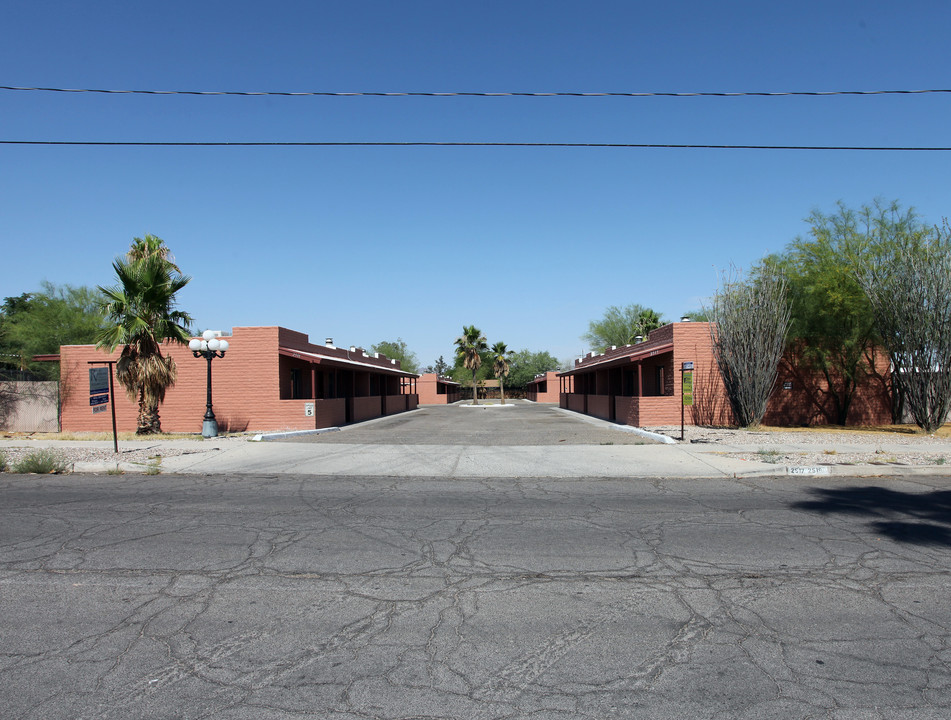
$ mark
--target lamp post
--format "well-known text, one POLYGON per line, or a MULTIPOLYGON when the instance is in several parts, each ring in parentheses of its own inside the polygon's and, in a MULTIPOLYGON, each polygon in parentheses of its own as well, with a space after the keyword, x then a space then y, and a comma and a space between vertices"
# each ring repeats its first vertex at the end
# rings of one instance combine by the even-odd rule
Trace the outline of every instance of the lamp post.
POLYGON ((206 412, 204 416, 202 428, 202 436, 206 438, 217 437, 218 431, 217 422, 212 407, 212 360, 216 357, 223 357, 229 346, 227 341, 216 337, 214 331, 205 330, 201 340, 195 338, 190 341, 188 346, 195 358, 204 357, 207 361, 207 393, 206 412))

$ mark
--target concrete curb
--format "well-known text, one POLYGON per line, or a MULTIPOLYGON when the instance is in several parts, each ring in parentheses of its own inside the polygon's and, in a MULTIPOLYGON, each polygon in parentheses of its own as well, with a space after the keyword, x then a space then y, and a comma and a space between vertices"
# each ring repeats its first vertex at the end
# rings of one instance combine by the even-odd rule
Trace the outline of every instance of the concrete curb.
POLYGON ((663 444, 678 444, 678 441, 666 435, 645 430, 631 426, 619 424, 593 417, 573 412, 559 407, 554 409, 575 419, 591 424, 610 429, 637 435, 654 440, 663 444))
POLYGON ((250 442, 258 442, 270 440, 276 440, 293 437, 323 434, 329 432, 336 432, 342 429, 339 427, 324 428, 311 430, 292 431, 257 434, 250 438, 250 442))

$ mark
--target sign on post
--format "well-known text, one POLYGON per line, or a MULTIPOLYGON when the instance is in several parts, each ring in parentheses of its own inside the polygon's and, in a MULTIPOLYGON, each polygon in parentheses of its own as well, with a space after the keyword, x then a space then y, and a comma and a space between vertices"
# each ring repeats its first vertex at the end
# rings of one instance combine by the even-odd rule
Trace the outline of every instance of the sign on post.
POLYGON ((112 368, 116 361, 110 360, 106 361, 88 361, 88 365, 105 365, 105 367, 93 367, 89 368, 90 392, 90 404, 94 415, 106 411, 107 407, 111 407, 114 448, 114 452, 118 455, 118 445, 112 368), (112 397, 113 401, 109 402, 112 397))
POLYGON ((693 406, 693 371, 685 369, 683 373, 682 392, 684 406, 693 406))
POLYGON ((90 397, 90 405, 94 414, 106 411, 109 401, 109 367, 95 367, 89 369, 90 397))
POLYGON ((682 379, 682 394, 681 417, 681 441, 685 440, 684 439, 685 412, 684 407, 693 405, 693 377, 694 363, 691 361, 686 361, 682 363, 681 371, 682 379))

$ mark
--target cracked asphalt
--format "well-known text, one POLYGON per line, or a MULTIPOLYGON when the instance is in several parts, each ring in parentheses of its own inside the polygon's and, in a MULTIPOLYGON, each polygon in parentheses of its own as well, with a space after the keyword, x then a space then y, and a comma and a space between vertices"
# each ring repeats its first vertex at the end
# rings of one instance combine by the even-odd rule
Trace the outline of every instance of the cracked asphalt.
POLYGON ((948 479, 885 481, 776 478, 696 480, 658 479, 437 479, 180 476, 4 476, 0 514, 0 692, 4 718, 682 718, 946 718, 951 712, 948 479))
POLYGON ((339 476, 284 473, 42 476, 0 475, 0 710, 3 720, 219 718, 234 720, 338 719, 811 718, 838 720, 924 720, 951 717, 951 483, 946 475, 883 478, 815 477, 407 477, 381 474, 339 476))

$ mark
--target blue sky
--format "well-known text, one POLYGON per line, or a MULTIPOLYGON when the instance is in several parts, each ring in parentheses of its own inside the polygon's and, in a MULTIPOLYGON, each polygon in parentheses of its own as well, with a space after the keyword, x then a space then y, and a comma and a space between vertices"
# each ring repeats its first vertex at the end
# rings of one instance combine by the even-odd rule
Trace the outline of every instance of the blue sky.
MULTIPOLYGON (((369 147, 57 147, 0 145, 0 298, 39 289, 39 283, 112 284, 110 263, 135 237, 150 233, 163 237, 192 281, 180 298, 201 328, 278 324, 347 346, 403 338, 424 365, 450 353, 463 324, 478 325, 490 340, 570 358, 586 349, 579 337, 608 306, 639 302, 673 320, 713 295, 722 270, 749 266, 809 229, 803 220, 813 209, 833 211, 838 200, 855 207, 879 197, 914 206, 929 223, 951 214, 947 153, 575 148, 369 147)), ((10 86, 177 90, 382 92, 771 92, 948 88, 951 6, 946 2, 493 2, 127 2, 6 1, 0 28, 0 84, 10 86)), ((536 98, 208 97, 71 94, 0 91, 0 140, 201 141, 469 141, 951 146, 951 95, 742 98, 536 98)))

